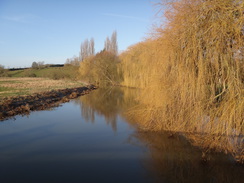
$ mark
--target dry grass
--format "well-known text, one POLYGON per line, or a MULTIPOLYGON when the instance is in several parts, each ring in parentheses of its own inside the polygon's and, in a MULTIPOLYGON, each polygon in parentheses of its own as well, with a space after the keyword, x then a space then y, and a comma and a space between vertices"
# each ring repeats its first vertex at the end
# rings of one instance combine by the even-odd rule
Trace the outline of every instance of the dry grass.
POLYGON ((50 91, 54 89, 63 89, 68 88, 79 87, 85 85, 81 82, 76 81, 58 80, 53 80, 45 78, 0 78, 0 98, 6 97, 8 96, 25 95, 46 91, 50 91))

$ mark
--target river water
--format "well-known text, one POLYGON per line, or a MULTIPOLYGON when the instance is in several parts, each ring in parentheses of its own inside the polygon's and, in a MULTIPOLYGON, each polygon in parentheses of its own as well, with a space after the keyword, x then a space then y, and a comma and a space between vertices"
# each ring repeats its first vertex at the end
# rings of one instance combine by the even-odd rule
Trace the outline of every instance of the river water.
POLYGON ((17 182, 42 182, 65 182, 69 183, 76 182, 141 182, 163 182, 167 183, 176 182, 234 182, 239 183, 244 181, 244 169, 243 165, 236 163, 231 156, 220 153, 213 153, 209 154, 207 163, 202 160, 202 153, 199 147, 194 147, 182 136, 177 136, 171 137, 167 133, 159 132, 148 132, 139 130, 137 125, 129 120, 125 113, 128 108, 136 104, 134 99, 136 91, 132 89, 99 89, 87 95, 71 101, 51 110, 33 112, 28 116, 16 116, 15 118, 0 122, 0 183, 17 182))

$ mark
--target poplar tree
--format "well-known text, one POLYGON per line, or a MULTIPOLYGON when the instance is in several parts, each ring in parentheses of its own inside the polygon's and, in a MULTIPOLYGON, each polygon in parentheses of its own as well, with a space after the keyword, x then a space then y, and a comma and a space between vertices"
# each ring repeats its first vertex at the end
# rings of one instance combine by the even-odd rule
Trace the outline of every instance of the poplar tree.
POLYGON ((107 37, 104 44, 104 50, 109 52, 111 49, 110 50, 111 45, 111 41, 110 41, 109 37, 107 37))
POLYGON ((91 56, 95 55, 95 43, 93 38, 91 38, 90 41, 88 39, 84 39, 86 40, 82 43, 81 42, 80 51, 80 61, 82 61, 87 58, 91 56))
POLYGON ((111 38, 107 37, 104 44, 104 50, 113 54, 116 55, 118 54, 118 48, 117 37, 117 33, 118 32, 114 31, 111 36, 111 38))
POLYGON ((117 37, 117 33, 115 30, 112 34, 111 39, 111 48, 110 48, 112 53, 116 55, 118 54, 118 48, 117 37))

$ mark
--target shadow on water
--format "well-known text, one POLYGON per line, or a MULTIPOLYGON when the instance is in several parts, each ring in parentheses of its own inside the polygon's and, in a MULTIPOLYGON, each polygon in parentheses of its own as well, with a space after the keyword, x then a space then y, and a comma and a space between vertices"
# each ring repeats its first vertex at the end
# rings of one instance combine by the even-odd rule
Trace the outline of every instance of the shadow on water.
MULTIPOLYGON (((120 116, 126 120, 131 125, 135 127, 135 131, 128 139, 128 143, 136 145, 138 141, 146 146, 149 150, 149 156, 144 159, 143 165, 151 175, 155 178, 156 182, 236 182, 242 182, 244 179, 244 166, 234 160, 233 156, 219 152, 211 151, 211 143, 226 148, 223 143, 223 138, 219 138, 209 141, 208 147, 202 145, 206 143, 206 135, 180 134, 173 135, 167 132, 156 132, 141 130, 140 128, 140 122, 131 119, 127 115, 127 111, 137 105, 136 98, 139 91, 135 89, 121 88, 102 88, 86 96, 80 98, 75 102, 80 105, 82 115, 86 120, 88 122, 95 123, 97 114, 105 117, 106 123, 110 125, 115 132, 117 129, 117 123, 116 119, 120 116)), ((234 142, 232 146, 236 146, 234 142)))

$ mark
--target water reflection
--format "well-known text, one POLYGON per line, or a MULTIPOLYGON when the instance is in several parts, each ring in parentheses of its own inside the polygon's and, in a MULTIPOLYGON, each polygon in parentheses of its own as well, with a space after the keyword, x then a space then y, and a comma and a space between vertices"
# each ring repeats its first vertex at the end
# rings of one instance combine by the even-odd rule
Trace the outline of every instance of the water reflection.
MULTIPOLYGON (((206 136, 199 136, 191 134, 177 135, 172 135, 165 132, 156 132, 144 131, 139 128, 136 128, 134 133, 128 138, 128 142, 134 145, 138 142, 143 143, 149 150, 149 157, 144 159, 144 166, 152 176, 156 178, 156 182, 236 182, 242 182, 244 179, 244 166, 236 163, 231 155, 227 155, 223 153, 214 153, 208 150, 217 147, 212 144, 218 144, 220 150, 223 145, 224 140, 229 140, 229 138, 218 138, 208 143, 208 147, 202 145, 206 143, 206 136)), ((107 124, 111 125, 112 128, 115 132, 117 129, 117 124, 116 119, 121 115, 130 125, 134 125, 140 126, 140 121, 130 119, 127 114, 127 110, 138 104, 135 99, 139 91, 134 89, 122 88, 116 88, 104 89, 104 88, 93 92, 89 95, 81 98, 75 102, 80 105, 82 116, 85 117, 86 121, 94 123, 97 119, 95 113, 105 117, 107 124)), ((243 147, 243 142, 238 141, 239 144, 236 147, 240 148, 240 142, 243 147)), ((235 146, 235 142, 231 144, 235 146)), ((244 148, 238 150, 243 151, 244 148)))
POLYGON ((75 102, 80 105, 82 118, 85 118, 86 122, 90 122, 93 123, 96 121, 95 117, 97 114, 105 117, 106 123, 111 126, 114 131, 118 130, 117 129, 117 117, 123 113, 125 111, 132 106, 136 105, 136 101, 135 99, 136 95, 139 91, 135 89, 121 88, 117 87, 113 87, 111 88, 101 88, 98 90, 94 91, 90 94, 79 98, 75 102))
MULTIPOLYGON (((51 111, 41 111, 31 113, 29 117, 16 116, 16 121, 10 120, 0 123, 0 182, 60 182, 147 182, 222 182, 242 182, 244 179, 244 166, 235 162, 232 156, 221 153, 203 153, 198 147, 205 139, 200 137, 194 139, 190 134, 178 135, 174 135, 163 132, 153 132, 142 130, 140 127, 141 122, 130 118, 127 111, 137 105, 136 99, 139 91, 135 89, 121 88, 107 88, 94 91, 88 95, 84 96, 51 111)), ((209 145, 213 146, 210 142, 209 145)))
POLYGON ((150 172, 156 177, 158 182, 164 180, 167 182, 190 182, 194 183, 196 182, 200 183, 213 182, 226 182, 230 183, 234 182, 238 183, 243 181, 244 175, 244 171, 243 166, 235 164, 235 163, 231 157, 220 153, 211 153, 207 155, 208 162, 202 159, 202 151, 197 148, 192 146, 183 136, 178 136, 170 137, 167 133, 143 132, 138 132, 134 135, 141 140, 140 141, 146 144, 150 150, 151 159, 145 161, 145 165, 150 172))

